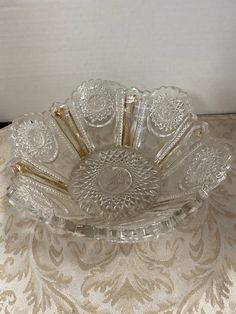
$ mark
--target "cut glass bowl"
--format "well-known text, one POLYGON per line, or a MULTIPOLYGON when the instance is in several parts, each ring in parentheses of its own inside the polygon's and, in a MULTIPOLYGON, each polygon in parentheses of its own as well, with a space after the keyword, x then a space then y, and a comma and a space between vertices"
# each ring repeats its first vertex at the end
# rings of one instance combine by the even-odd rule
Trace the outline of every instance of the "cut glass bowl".
POLYGON ((207 123, 200 121, 191 112, 190 100, 187 93, 176 87, 161 87, 152 91, 141 91, 135 88, 127 89, 116 82, 97 80, 83 82, 64 104, 55 103, 48 112, 26 114, 13 122, 11 139, 14 150, 14 157, 10 163, 14 174, 8 192, 9 201, 19 211, 59 228, 84 236, 121 242, 133 242, 156 237, 171 230, 180 222, 202 205, 211 190, 217 186, 225 177, 231 163, 231 146, 209 136, 207 123))

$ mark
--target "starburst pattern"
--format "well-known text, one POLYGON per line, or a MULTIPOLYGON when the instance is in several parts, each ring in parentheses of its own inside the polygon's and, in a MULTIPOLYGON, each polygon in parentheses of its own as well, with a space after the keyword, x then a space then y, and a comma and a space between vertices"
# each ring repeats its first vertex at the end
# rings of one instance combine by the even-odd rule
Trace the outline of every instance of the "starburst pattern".
POLYGON ((52 133, 46 124, 41 120, 36 119, 32 120, 27 120, 20 123, 19 127, 15 129, 13 137, 15 141, 16 149, 16 155, 27 156, 36 160, 40 162, 52 162, 56 157, 58 153, 58 145, 56 140, 52 133))
POLYGON ((219 147, 209 146, 203 146, 192 156, 191 160, 188 165, 184 179, 184 186, 187 188, 198 187, 205 191, 206 193, 210 190, 214 188, 218 183, 224 179, 227 169, 229 166, 229 162, 228 145, 225 145, 225 149, 219 149, 219 147))
POLYGON ((100 127, 105 125, 113 119, 115 111, 115 95, 114 88, 112 89, 108 84, 104 84, 104 82, 100 80, 89 80, 91 81, 84 82, 78 89, 75 95, 74 94, 75 106, 76 110, 79 115, 82 114, 86 122, 90 125, 100 127))
POLYGON ((190 112, 190 107, 188 97, 186 93, 181 90, 176 88, 163 87, 154 91, 151 96, 152 101, 151 103, 149 117, 149 126, 153 131, 156 134, 160 136, 167 136, 172 134, 178 127, 184 119, 190 112))
POLYGON ((140 155, 130 150, 116 148, 100 152, 92 156, 83 162, 74 170, 70 181, 71 183, 70 190, 73 197, 83 206, 85 210, 91 214, 99 215, 103 215, 109 219, 115 220, 120 216, 128 216, 133 215, 140 211, 151 202, 154 204, 158 197, 160 188, 160 172, 157 167, 146 160, 140 155), (89 196, 89 202, 86 202, 87 196, 89 196))

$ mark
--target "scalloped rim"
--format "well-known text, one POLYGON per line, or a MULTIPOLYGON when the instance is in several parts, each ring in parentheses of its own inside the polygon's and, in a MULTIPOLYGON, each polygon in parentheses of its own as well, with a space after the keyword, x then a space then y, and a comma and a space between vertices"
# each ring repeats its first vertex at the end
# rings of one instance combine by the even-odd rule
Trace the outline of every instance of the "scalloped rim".
MULTIPOLYGON (((171 231, 179 224, 185 220, 191 214, 196 211, 204 204, 204 200, 208 197, 210 192, 214 189, 226 178, 227 174, 231 167, 233 147, 230 144, 226 143, 231 154, 225 163, 225 173, 209 191, 198 190, 198 199, 196 199, 196 205, 190 208, 184 206, 175 212, 171 216, 164 220, 156 222, 149 223, 141 227, 125 229, 126 228, 121 228, 103 227, 103 228, 91 225, 77 225, 72 221, 68 219, 65 219, 59 216, 54 216, 50 222, 46 221, 42 216, 40 219, 45 222, 61 230, 78 234, 80 236, 94 238, 100 240, 106 240, 123 243, 143 241, 159 237, 159 236, 171 231)), ((187 97, 189 107, 190 105, 190 99, 187 92, 175 86, 162 86, 151 91, 147 90, 142 91, 134 87, 127 89, 118 83, 106 80, 104 82, 115 85, 119 88, 125 88, 126 91, 137 90, 141 95, 148 94, 150 97, 154 93, 163 89, 172 89, 182 94, 187 97)), ((30 115, 37 115, 42 116, 42 119, 45 120, 44 114, 40 113, 29 112, 21 116, 17 119, 13 120, 13 124, 18 123, 20 119, 25 118, 30 115)), ((81 86, 86 83, 96 81, 103 81, 100 79, 99 79, 82 82, 76 89, 68 100, 72 101, 81 86)), ((192 114, 190 109, 193 119, 197 119, 196 115, 192 114)), ((18 204, 11 204, 16 207, 18 204)))

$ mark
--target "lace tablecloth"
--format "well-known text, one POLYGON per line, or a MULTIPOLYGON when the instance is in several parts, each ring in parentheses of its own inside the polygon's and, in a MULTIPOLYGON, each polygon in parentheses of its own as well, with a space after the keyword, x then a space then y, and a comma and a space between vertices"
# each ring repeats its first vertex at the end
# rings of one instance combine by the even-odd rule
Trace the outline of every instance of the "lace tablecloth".
MULTIPOLYGON (((80 313, 111 314, 122 313, 126 314, 189 313, 215 313, 232 314, 236 313, 236 180, 235 157, 233 168, 226 180, 212 193, 206 206, 190 217, 188 222, 180 226, 174 232, 155 240, 137 244, 117 244, 83 238, 67 233, 56 233, 49 226, 27 219, 20 218, 9 205, 4 194, 9 178, 6 168, 10 155, 8 140, 8 128, 0 130, 0 313, 21 314, 26 313, 80 313)), ((211 132, 236 145, 236 115, 213 115, 202 117, 209 122, 211 132)))

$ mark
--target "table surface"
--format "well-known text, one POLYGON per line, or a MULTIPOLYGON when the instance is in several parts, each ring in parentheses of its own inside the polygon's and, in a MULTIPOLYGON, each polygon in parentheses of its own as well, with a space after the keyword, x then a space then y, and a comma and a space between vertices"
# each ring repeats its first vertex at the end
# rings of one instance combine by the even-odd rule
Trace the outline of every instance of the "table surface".
MULTIPOLYGON (((8 204, 5 194, 9 179, 6 167, 10 154, 8 142, 9 128, 0 130, 0 313, 20 314, 35 313, 78 313, 111 314, 122 313, 126 314, 187 313, 205 313, 230 314, 236 313, 236 163, 234 158, 233 168, 225 181, 212 192, 206 206, 188 218, 188 222, 178 226, 177 230, 150 242, 134 244, 117 244, 78 237, 68 233, 56 233, 50 226, 25 218, 21 218, 8 204)), ((236 115, 213 115, 201 117, 209 123, 211 133, 226 140, 236 146, 236 115)))

